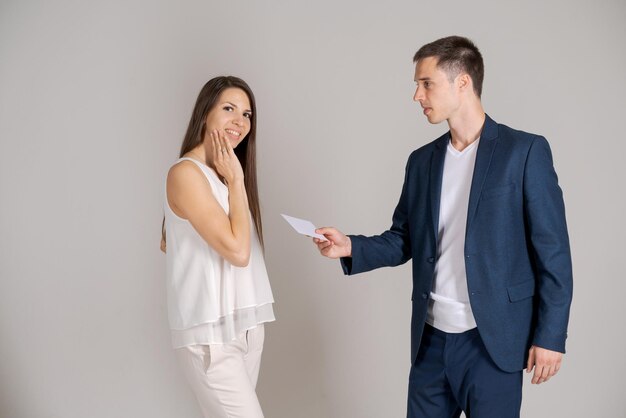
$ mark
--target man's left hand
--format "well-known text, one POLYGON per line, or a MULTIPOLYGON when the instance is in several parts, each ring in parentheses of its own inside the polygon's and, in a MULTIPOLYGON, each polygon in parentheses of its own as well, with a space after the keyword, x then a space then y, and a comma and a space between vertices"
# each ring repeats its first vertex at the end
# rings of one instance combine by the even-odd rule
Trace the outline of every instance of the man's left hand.
POLYGON ((563 354, 559 352, 546 349, 533 345, 530 349, 526 372, 529 373, 534 369, 534 374, 531 383, 534 384, 540 384, 546 382, 558 372, 561 366, 563 354))

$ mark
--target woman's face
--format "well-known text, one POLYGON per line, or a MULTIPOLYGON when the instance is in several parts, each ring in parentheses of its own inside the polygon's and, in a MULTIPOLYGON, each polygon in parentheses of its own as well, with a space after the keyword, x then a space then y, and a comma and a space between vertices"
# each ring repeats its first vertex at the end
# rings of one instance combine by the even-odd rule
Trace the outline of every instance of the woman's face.
POLYGON ((246 136, 250 132, 252 115, 251 106, 247 94, 242 90, 234 87, 225 89, 220 95, 215 105, 207 115, 206 120, 206 139, 211 131, 216 129, 225 132, 225 136, 234 149, 246 136))

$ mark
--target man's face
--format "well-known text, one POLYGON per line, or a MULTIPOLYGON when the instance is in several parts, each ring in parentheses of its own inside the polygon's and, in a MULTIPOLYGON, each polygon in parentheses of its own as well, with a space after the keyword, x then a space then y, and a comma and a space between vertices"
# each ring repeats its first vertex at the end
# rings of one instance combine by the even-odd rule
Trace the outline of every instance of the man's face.
POLYGON ((438 57, 428 57, 417 61, 415 73, 416 90, 413 99, 421 104, 424 113, 430 123, 436 124, 449 119, 453 116, 460 105, 460 97, 456 81, 458 78, 451 82, 448 77, 447 73, 437 67, 438 57))

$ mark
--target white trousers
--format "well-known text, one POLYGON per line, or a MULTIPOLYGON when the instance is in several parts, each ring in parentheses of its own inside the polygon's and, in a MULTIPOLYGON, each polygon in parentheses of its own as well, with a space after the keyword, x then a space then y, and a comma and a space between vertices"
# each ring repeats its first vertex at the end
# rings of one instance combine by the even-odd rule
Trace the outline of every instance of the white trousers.
POLYGON ((261 324, 250 330, 242 332, 237 339, 225 344, 197 345, 183 347, 175 350, 179 362, 184 374, 194 393, 206 418, 263 418, 263 414, 255 391, 259 370, 264 338, 264 326, 261 324))

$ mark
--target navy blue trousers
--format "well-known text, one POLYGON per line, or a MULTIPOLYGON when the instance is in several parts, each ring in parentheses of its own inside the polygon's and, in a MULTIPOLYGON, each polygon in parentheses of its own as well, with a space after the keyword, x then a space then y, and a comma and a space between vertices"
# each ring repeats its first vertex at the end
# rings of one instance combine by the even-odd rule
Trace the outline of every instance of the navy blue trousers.
POLYGON ((407 418, 458 418, 463 411, 468 418, 519 418, 522 398, 522 371, 511 373, 500 370, 491 359, 476 328, 463 333, 453 334, 438 330, 426 324, 415 363, 411 367, 409 379, 408 408, 407 418))

